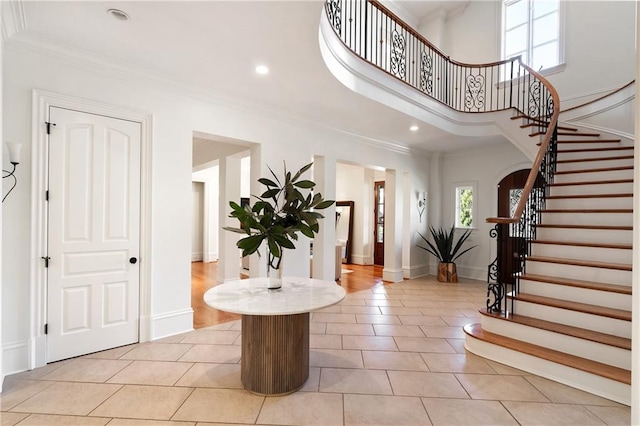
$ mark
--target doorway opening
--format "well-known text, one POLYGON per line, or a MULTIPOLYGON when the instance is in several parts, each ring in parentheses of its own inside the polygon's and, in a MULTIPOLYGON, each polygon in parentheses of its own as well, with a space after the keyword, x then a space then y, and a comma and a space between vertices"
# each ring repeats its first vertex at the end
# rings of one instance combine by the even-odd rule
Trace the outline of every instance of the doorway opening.
POLYGON ((385 181, 376 181, 374 188, 374 225, 374 265, 384 266, 384 236, 385 198, 385 181))

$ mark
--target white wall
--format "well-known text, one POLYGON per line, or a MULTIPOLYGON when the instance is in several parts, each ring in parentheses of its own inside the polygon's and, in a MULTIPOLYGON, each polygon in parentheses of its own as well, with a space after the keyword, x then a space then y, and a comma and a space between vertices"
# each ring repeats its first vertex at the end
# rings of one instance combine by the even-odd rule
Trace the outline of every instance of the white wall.
MULTIPOLYGON (((585 97, 603 90, 621 87, 635 78, 635 1, 565 1, 565 54, 566 70, 548 77, 559 93, 561 100, 568 100, 578 97, 585 97)), ((448 19, 446 25, 442 50, 454 60, 470 63, 485 63, 500 59, 501 1, 472 1, 462 14, 448 19)))
MULTIPOLYGON (((448 228, 454 224, 455 204, 454 190, 456 182, 475 182, 477 193, 473 195, 477 214, 474 218, 474 229, 468 241, 469 246, 474 245, 478 246, 457 260, 458 275, 481 280, 486 280, 487 267, 495 257, 495 243, 488 235, 493 225, 485 223, 485 218, 497 216, 497 185, 503 177, 514 171, 530 167, 531 163, 518 149, 508 142, 499 142, 495 144, 461 152, 447 153, 443 156, 442 163, 441 185, 442 191, 442 203, 440 207, 441 219, 441 226, 448 228)), ((436 263, 431 262, 431 267, 434 274, 436 263)))
POLYGON ((205 193, 204 184, 199 182, 192 182, 192 238, 191 261, 202 261, 204 256, 204 203, 205 193))
POLYGON ((368 217, 372 215, 371 202, 371 195, 373 192, 373 186, 371 181, 365 178, 365 174, 366 170, 371 170, 360 166, 338 163, 336 167, 336 201, 354 201, 353 218, 353 237, 351 255, 351 262, 364 265, 373 263, 373 254, 371 250, 370 236, 373 232, 372 225, 372 220, 368 217))
MULTIPOLYGON (((315 155, 321 155, 334 164, 338 157, 352 163, 375 164, 410 173, 422 173, 426 154, 393 152, 362 142, 351 136, 309 124, 270 115, 268 108, 262 108, 260 113, 203 99, 201 93, 185 93, 171 82, 155 83, 153 79, 131 76, 113 71, 104 65, 44 51, 34 54, 19 50, 7 44, 4 53, 4 102, 13 106, 3 116, 5 140, 25 141, 18 188, 11 195, 11 202, 3 204, 3 295, 2 342, 5 353, 5 373, 28 368, 26 342, 29 337, 29 289, 30 251, 31 141, 31 92, 34 88, 122 106, 153 114, 152 155, 152 224, 151 228, 152 252, 140 255, 151 263, 151 334, 154 339, 192 328, 192 315, 190 298, 191 212, 186 206, 191 206, 192 158, 192 140, 194 131, 263 145, 263 163, 278 167, 284 158, 291 169, 302 165, 315 155), (11 363, 7 362, 7 350, 11 350, 11 363)), ((263 168, 254 172, 260 175, 267 171, 263 168)))
POLYGON ((218 214, 219 198, 219 166, 216 165, 193 173, 192 178, 194 182, 200 182, 204 185, 203 192, 203 227, 202 231, 203 237, 203 250, 204 248, 203 259, 204 262, 213 262, 218 260, 219 252, 219 218, 218 214))

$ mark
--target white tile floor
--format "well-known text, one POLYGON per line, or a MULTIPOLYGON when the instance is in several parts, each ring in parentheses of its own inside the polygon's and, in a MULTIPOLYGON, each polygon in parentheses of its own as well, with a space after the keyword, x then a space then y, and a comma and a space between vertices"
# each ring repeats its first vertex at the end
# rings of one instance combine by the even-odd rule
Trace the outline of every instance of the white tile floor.
POLYGON ((234 321, 149 343, 127 346, 49 365, 39 369, 6 377, 1 397, 1 425, 180 425, 241 424, 281 425, 506 425, 529 424, 551 425, 630 424, 629 407, 478 357, 465 351, 462 325, 480 320, 477 311, 484 303, 487 287, 481 282, 446 284, 423 278, 349 294, 340 304, 312 314, 311 331, 310 377, 301 391, 282 397, 257 396, 243 390, 240 380, 240 323, 234 321))

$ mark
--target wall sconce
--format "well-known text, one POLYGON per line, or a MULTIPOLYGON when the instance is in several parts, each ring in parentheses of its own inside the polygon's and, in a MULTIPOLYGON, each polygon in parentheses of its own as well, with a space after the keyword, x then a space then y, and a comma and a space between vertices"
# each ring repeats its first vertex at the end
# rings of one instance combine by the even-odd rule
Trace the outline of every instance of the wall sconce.
POLYGON ((418 199, 417 206, 419 214, 419 218, 420 224, 422 221, 422 216, 426 208, 426 204, 427 194, 426 192, 424 193, 419 193, 418 195, 418 199))
POLYGON ((15 175, 16 166, 20 163, 20 159, 22 144, 6 142, 9 152, 9 161, 12 165, 12 170, 8 171, 3 169, 3 179, 8 178, 13 178, 14 182, 10 189, 3 197, 2 202, 4 202, 7 197, 17 185, 17 179, 15 175))

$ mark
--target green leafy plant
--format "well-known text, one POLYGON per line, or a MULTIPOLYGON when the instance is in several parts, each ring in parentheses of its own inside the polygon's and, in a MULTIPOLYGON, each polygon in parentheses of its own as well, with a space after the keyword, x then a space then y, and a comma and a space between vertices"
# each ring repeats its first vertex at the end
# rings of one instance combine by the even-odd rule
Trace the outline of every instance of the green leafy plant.
POLYGON ((447 263, 453 263, 459 257, 475 247, 475 246, 470 247, 460 252, 463 245, 471 234, 471 230, 465 230, 456 242, 455 239, 455 226, 452 226, 449 232, 442 228, 437 230, 430 225, 429 230, 434 241, 434 243, 432 243, 423 235, 419 232, 418 233, 422 239, 426 242, 427 247, 417 245, 421 248, 427 251, 436 257, 440 262, 447 263))
POLYGON ((224 227, 223 229, 248 235, 237 242, 237 247, 242 249, 242 255, 246 256, 257 252, 261 244, 266 240, 269 251, 268 258, 268 265, 274 269, 279 269, 284 249, 295 249, 294 240, 298 240, 298 232, 312 239, 319 230, 318 220, 325 217, 316 210, 323 210, 334 204, 335 200, 324 200, 320 193, 312 194, 311 190, 317 185, 313 181, 301 179, 302 175, 311 168, 313 163, 309 163, 294 174, 287 171, 285 162, 284 167, 284 178, 282 182, 269 167, 274 180, 262 178, 258 181, 267 188, 260 196, 254 196, 259 200, 252 206, 248 205, 243 207, 232 201, 229 204, 232 209, 230 216, 238 219, 242 225, 242 228, 224 227), (306 197, 300 190, 308 190, 306 197))

